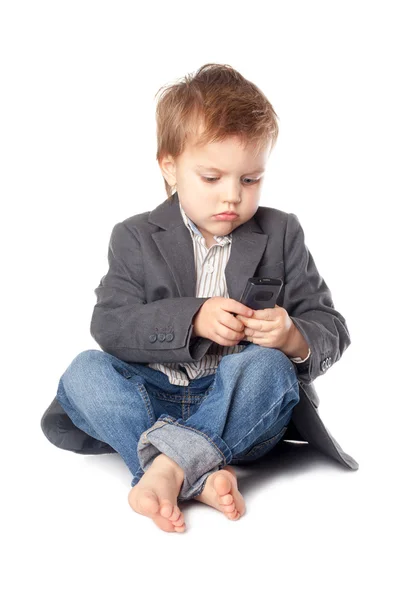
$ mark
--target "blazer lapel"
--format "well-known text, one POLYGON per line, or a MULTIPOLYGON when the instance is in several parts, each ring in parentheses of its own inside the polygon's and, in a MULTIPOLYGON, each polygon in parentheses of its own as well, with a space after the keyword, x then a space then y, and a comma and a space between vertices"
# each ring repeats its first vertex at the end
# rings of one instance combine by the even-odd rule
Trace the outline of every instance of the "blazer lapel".
MULTIPOLYGON (((157 225, 163 229, 152 234, 153 239, 171 271, 181 297, 195 297, 196 289, 196 279, 193 244, 189 230, 185 225, 180 212, 178 195, 176 191, 169 200, 165 201, 150 213, 149 222, 157 225)), ((242 294, 248 277, 253 277, 266 247, 268 239, 268 235, 264 233, 253 216, 252 218, 232 231, 232 245, 230 257, 225 269, 225 275, 229 297, 238 300, 242 294)))

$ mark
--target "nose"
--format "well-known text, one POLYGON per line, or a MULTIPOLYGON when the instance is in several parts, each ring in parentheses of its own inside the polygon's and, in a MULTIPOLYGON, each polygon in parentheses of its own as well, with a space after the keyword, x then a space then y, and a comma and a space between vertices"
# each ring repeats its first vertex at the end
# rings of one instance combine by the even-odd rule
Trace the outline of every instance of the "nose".
POLYGON ((222 201, 222 206, 224 206, 224 210, 227 211, 233 211, 237 212, 237 210, 241 202, 241 199, 238 192, 234 194, 230 193, 232 194, 225 195, 225 198, 229 198, 222 201))
POLYGON ((229 211, 238 212, 238 208, 241 202, 241 186, 240 182, 233 181, 223 182, 225 184, 221 191, 221 196, 223 196, 223 200, 221 201, 221 205, 224 211, 229 211))

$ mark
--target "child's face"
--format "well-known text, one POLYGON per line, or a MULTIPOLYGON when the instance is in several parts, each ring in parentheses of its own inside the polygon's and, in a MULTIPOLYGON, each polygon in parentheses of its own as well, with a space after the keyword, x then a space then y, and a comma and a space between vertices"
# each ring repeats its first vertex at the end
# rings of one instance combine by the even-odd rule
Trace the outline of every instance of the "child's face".
POLYGON ((200 148, 188 143, 183 153, 177 158, 168 157, 161 162, 161 171, 170 185, 175 185, 182 207, 187 215, 196 225, 204 237, 208 245, 214 245, 213 235, 221 236, 229 234, 237 227, 247 221, 256 213, 259 203, 266 165, 270 152, 271 143, 255 155, 253 144, 244 149, 237 137, 230 137, 223 141, 210 143, 200 148), (224 211, 232 211, 238 214, 233 220, 222 221, 213 216, 224 211), (208 181, 204 178, 214 179, 208 181))

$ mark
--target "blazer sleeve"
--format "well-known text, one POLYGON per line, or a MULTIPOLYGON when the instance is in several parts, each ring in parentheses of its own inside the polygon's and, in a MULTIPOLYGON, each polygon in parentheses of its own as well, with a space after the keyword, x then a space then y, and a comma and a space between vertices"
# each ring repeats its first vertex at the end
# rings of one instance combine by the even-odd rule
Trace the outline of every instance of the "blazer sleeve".
POLYGON ((98 287, 94 290, 97 300, 91 319, 90 332, 102 350, 124 361, 141 363, 156 362, 192 362, 201 359, 213 341, 206 338, 192 336, 193 318, 207 298, 185 297, 161 299, 150 303, 146 302, 144 286, 145 277, 140 243, 135 231, 129 229, 125 223, 118 223, 113 227, 108 248, 108 271, 102 278, 98 287))
POLYGON ((351 342, 347 325, 343 316, 335 309, 330 290, 318 271, 313 258, 305 243, 304 232, 297 216, 289 212, 284 240, 284 253, 285 275, 283 305, 294 323, 306 340, 311 351, 309 356, 303 363, 294 363, 298 379, 306 384, 310 384, 336 362, 340 359, 343 353, 351 342))

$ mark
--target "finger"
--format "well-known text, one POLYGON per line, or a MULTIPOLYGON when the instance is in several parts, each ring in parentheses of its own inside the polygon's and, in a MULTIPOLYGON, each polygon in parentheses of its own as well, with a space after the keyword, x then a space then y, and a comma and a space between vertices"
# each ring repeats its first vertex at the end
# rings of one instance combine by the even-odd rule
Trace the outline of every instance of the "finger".
POLYGON ((245 327, 252 329, 255 331, 266 331, 269 325, 267 321, 254 319, 250 318, 246 318, 244 321, 245 327))
POLYGON ((240 334, 243 332, 244 328, 244 324, 236 317, 235 317, 229 313, 225 313, 219 320, 222 324, 231 329, 232 331, 237 332, 240 334))
POLYGON ((268 339, 270 335, 270 331, 264 331, 264 332, 253 330, 249 328, 245 328, 245 335, 253 338, 257 340, 264 340, 268 339))
POLYGON ((231 307, 228 310, 237 314, 239 314, 247 316, 251 316, 253 313, 253 309, 233 299, 228 299, 228 305, 231 307))
POLYGON ((277 318, 279 314, 278 309, 281 308, 276 305, 274 306, 276 307, 257 310, 256 313, 256 318, 264 320, 273 320, 277 318))
POLYGON ((246 336, 247 336, 258 339, 264 337, 261 333, 258 332, 251 329, 245 329, 245 332, 246 336))
POLYGON ((235 346, 238 342, 234 340, 230 340, 229 338, 226 338, 219 334, 216 334, 216 343, 222 346, 235 346))
POLYGON ((239 341, 242 339, 243 335, 243 330, 238 332, 232 328, 227 325, 223 324, 220 324, 219 328, 220 329, 215 332, 219 335, 230 342, 234 342, 239 341))

